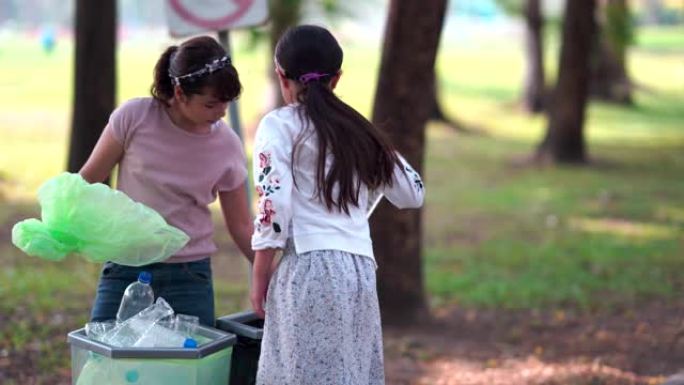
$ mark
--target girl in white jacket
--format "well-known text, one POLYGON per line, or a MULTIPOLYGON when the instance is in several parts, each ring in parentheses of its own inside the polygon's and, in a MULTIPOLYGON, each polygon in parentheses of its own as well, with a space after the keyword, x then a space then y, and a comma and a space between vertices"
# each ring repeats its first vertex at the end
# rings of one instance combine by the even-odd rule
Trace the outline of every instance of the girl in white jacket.
POLYGON ((371 385, 384 384, 382 336, 375 277, 376 268, 366 215, 370 195, 382 194, 398 208, 414 208, 423 205, 424 188, 420 177, 392 147, 382 134, 365 118, 338 98, 333 91, 341 75, 342 51, 334 37, 324 28, 313 26, 298 26, 287 31, 277 45, 275 59, 282 94, 287 105, 266 115, 259 124, 255 138, 254 183, 260 200, 251 247, 256 251, 252 282, 251 299, 255 312, 266 318, 257 381, 261 385, 306 385, 310 384, 371 385), (284 252, 278 267, 271 277, 271 267, 275 253, 281 248, 284 252))

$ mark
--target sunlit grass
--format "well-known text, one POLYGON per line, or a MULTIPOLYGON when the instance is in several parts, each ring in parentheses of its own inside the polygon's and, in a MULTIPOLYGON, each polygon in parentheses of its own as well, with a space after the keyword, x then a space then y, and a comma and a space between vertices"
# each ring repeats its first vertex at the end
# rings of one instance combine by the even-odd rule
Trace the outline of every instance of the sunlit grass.
POLYGON ((650 223, 644 223, 612 218, 569 218, 568 223, 570 229, 601 235, 616 236, 630 239, 647 241, 652 240, 666 240, 676 238, 680 232, 676 227, 667 225, 650 223))
POLYGON ((636 34, 636 46, 645 50, 660 52, 665 51, 676 52, 680 52, 684 51, 684 27, 680 25, 665 27, 657 28, 645 28, 637 29, 636 34))
POLYGON ((523 307, 574 304, 589 308, 632 302, 655 295, 668 297, 677 293, 684 285, 679 273, 684 266, 681 256, 684 240, 680 209, 684 206, 684 180, 676 177, 683 169, 682 146, 597 145, 592 149, 603 161, 592 167, 533 168, 511 165, 511 153, 525 151, 529 146, 522 142, 500 139, 461 136, 434 128, 437 139, 430 142, 427 169, 428 202, 425 215, 426 277, 428 288, 436 302, 453 301, 469 305, 473 304, 510 307, 523 307))
POLYGON ((666 221, 675 224, 684 225, 684 207, 677 207, 664 205, 656 208, 655 215, 656 219, 662 221, 666 221))
MULTIPOLYGON (((594 163, 589 167, 530 168, 515 161, 531 153, 547 125, 544 116, 528 116, 517 107, 524 63, 520 43, 470 44, 444 43, 438 61, 441 100, 447 113, 468 127, 483 131, 485 136, 460 135, 439 124, 429 125, 425 173, 428 193, 424 224, 425 254, 427 288, 436 302, 453 301, 474 305, 533 306, 560 304, 607 304, 656 295, 669 296, 684 285, 679 275, 671 273, 684 267, 680 257, 684 235, 684 151, 684 70, 681 51, 655 49, 674 37, 649 37, 629 54, 630 73, 637 84, 634 108, 598 103, 590 104, 586 129, 589 154, 594 163)), ((14 75, 2 81, 0 125, 0 218, 5 223, 26 217, 26 207, 35 207, 35 193, 40 183, 63 170, 66 161, 72 94, 72 44, 64 40, 50 57, 41 52, 38 43, 25 37, 0 40, 0 66, 14 75)), ((50 293, 57 293, 62 298, 80 294, 80 301, 90 301, 98 271, 90 266, 78 274, 83 285, 75 289, 69 284, 78 263, 55 264, 19 257, 18 251, 7 244, 5 255, 13 255, 5 267, 0 296, 7 305, 26 299, 32 311, 51 312, 58 307, 50 293), (32 282, 33 275, 48 278, 32 282)), ((266 79, 270 58, 265 46, 249 50, 243 36, 237 35, 234 56, 245 89, 239 101, 245 131, 252 129, 273 98, 266 79)), ((379 42, 349 42, 338 94, 365 114, 370 114, 379 62, 379 42)), ((118 101, 149 94, 152 66, 170 39, 152 41, 127 40, 120 44, 118 66, 118 101)), ((216 283, 217 307, 226 312, 244 306, 245 266, 231 273, 232 266, 223 265, 218 272, 231 278, 216 283)), ((546 60, 550 80, 555 72, 557 43, 547 42, 546 60)), ((89 304, 81 303, 84 312, 89 304)))

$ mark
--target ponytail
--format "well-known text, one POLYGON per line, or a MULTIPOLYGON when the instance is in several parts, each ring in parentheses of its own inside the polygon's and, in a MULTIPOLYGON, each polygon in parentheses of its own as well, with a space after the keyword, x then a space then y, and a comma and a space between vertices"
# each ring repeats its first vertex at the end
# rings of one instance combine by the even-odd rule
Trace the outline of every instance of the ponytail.
MULTIPOLYGON (((334 208, 349 214, 349 205, 358 206, 361 183, 374 190, 384 185, 391 185, 395 165, 400 162, 389 141, 376 127, 358 112, 335 95, 330 86, 330 75, 302 84, 302 89, 298 95, 299 106, 298 113, 303 122, 310 122, 316 132, 318 141, 318 156, 316 168, 317 194, 330 210, 334 208), (326 161, 328 153, 333 156, 333 162, 330 168, 326 171, 326 161), (334 196, 336 186, 338 195, 334 196)), ((292 157, 294 163, 296 151, 302 138, 296 142, 292 157)))
POLYGON ((174 97, 174 88, 169 73, 172 56, 178 51, 179 47, 177 46, 169 46, 162 54, 158 60, 154 68, 153 83, 150 91, 154 99, 155 99, 168 107, 168 101, 174 97))
MULTIPOLYGON (((285 77, 301 85, 297 97, 298 102, 297 111, 306 128, 311 124, 318 140, 318 158, 316 162, 316 193, 330 211, 334 208, 349 214, 349 205, 358 206, 361 186, 365 184, 370 190, 392 184, 395 165, 399 165, 399 160, 388 139, 361 114, 338 98, 332 91, 331 83, 340 71, 343 58, 342 49, 330 32, 323 28, 310 25, 303 25, 288 29, 280 39, 275 49, 276 63, 285 77), (327 155, 332 155, 332 165, 326 170, 327 155)), ((301 135, 296 140, 292 154, 293 176, 297 151, 302 142, 309 135, 301 135)))

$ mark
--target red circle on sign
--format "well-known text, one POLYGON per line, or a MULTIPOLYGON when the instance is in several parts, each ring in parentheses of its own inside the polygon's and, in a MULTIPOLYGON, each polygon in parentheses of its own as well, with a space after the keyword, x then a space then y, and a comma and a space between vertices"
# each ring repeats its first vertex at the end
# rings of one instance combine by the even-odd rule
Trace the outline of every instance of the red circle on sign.
POLYGON ((215 19, 211 19, 200 17, 194 14, 183 5, 180 0, 170 0, 170 4, 176 13, 184 20, 198 26, 210 29, 221 29, 241 18, 249 9, 254 1, 255 0, 227 0, 238 6, 237 10, 227 15, 215 19))

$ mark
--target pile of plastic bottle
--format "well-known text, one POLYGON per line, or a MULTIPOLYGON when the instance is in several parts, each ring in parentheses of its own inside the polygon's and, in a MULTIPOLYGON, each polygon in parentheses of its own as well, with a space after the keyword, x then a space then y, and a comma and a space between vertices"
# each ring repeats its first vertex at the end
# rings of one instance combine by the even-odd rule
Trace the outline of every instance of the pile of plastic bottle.
POLYGON ((193 348, 197 347, 195 332, 200 320, 196 317, 182 314, 174 315, 174 311, 166 301, 160 297, 155 302, 153 290, 150 285, 152 276, 147 272, 141 272, 137 281, 128 286, 123 296, 115 322, 91 322, 86 325, 86 335, 91 339, 102 342, 115 347, 182 348, 193 348))
MULTIPOLYGON (((166 301, 160 297, 155 302, 151 282, 151 275, 147 272, 141 272, 137 281, 129 285, 125 291, 115 321, 103 322, 89 322, 85 328, 87 337, 93 340, 102 342, 115 347, 130 348, 197 348, 199 336, 195 335, 200 320, 194 316, 180 314, 174 315, 174 311, 166 301)), ((116 379, 121 381, 111 385, 140 383, 173 385, 187 382, 187 379, 164 378, 163 371, 155 370, 153 365, 141 365, 125 360, 120 364, 91 353, 79 374, 76 385, 90 385, 101 384, 104 378, 109 380, 116 379), (120 373, 115 376, 113 372, 120 373)))

